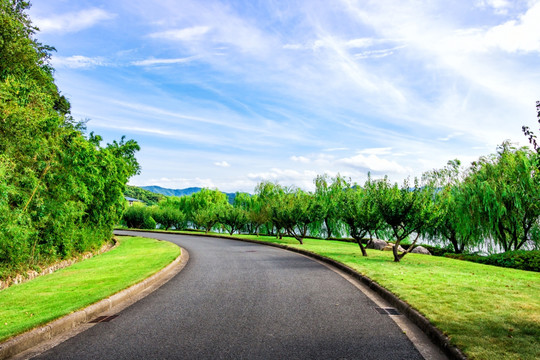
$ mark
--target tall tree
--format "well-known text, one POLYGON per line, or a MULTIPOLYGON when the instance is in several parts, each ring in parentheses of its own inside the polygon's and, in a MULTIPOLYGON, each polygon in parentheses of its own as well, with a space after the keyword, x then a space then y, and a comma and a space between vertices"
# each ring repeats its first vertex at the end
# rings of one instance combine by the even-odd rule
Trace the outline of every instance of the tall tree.
POLYGON ((536 175, 537 168, 535 164, 536 154, 527 148, 517 148, 507 141, 497 148, 497 153, 482 157, 472 164, 469 175, 465 178, 463 191, 471 198, 471 205, 474 209, 476 214, 475 221, 481 226, 484 236, 491 238, 506 251, 521 249, 527 243, 540 243, 535 229, 539 227, 540 209, 540 183, 536 175))
POLYGON ((435 201, 437 205, 437 211, 438 221, 432 226, 426 229, 426 236, 435 241, 442 241, 450 243, 456 253, 462 253, 468 247, 480 244, 483 240, 481 232, 477 222, 473 221, 475 214, 471 213, 472 209, 470 202, 470 198, 464 193, 462 184, 464 176, 460 161, 456 159, 448 162, 446 167, 426 172, 423 176, 425 180, 433 184, 437 191, 435 193, 435 201))

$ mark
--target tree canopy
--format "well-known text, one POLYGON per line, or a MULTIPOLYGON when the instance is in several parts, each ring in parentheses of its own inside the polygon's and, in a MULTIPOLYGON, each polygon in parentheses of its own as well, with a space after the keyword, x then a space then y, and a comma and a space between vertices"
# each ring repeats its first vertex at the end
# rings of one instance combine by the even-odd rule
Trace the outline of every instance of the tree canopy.
POLYGON ((93 134, 86 135, 85 124, 71 118, 69 102, 60 92, 55 84, 49 58, 53 48, 42 44, 33 38, 37 31, 25 11, 30 7, 28 2, 17 0, 0 0, 0 263, 2 269, 17 269, 96 248, 111 237, 113 227, 120 218, 124 208, 123 193, 127 180, 139 171, 139 165, 134 155, 140 148, 135 141, 122 139, 103 146, 101 137, 93 134))

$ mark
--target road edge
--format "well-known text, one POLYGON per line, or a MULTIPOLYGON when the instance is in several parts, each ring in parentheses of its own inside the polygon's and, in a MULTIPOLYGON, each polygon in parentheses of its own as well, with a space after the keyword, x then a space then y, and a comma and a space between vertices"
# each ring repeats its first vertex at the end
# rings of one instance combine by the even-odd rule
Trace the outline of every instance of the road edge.
POLYGON ((48 341, 55 337, 71 330, 84 323, 91 321, 100 314, 125 304, 130 304, 139 299, 141 294, 148 290, 152 291, 158 288, 164 284, 183 269, 189 260, 189 252, 180 246, 181 253, 178 257, 165 267, 151 276, 117 293, 75 312, 16 336, 0 344, 0 360, 7 359, 23 352, 43 342, 48 341))

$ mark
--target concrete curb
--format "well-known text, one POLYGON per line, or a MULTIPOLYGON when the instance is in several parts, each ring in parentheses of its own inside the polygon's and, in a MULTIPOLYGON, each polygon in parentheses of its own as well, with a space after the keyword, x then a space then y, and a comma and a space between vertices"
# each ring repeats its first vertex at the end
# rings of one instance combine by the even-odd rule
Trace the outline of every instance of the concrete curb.
MULTIPOLYGON (((285 245, 255 240, 211 234, 194 233, 193 236, 205 236, 230 240, 234 240, 248 242, 275 247, 291 251, 308 256, 331 265, 353 277, 357 280, 365 284, 371 289, 391 304, 423 331, 432 341, 436 345, 451 359, 460 360, 466 360, 467 358, 463 352, 455 346, 451 344, 448 337, 419 312, 394 294, 366 276, 360 274, 350 267, 334 260, 308 251, 291 247, 285 245)), ((192 235, 188 234, 168 231, 162 231, 153 233, 163 233, 181 235, 192 235)), ((149 229, 142 232, 153 232, 149 229)), ((125 230, 128 231, 139 231, 137 230, 125 230)))
POLYGON ((156 288, 162 285, 184 268, 189 258, 189 254, 185 249, 181 248, 181 255, 160 271, 136 284, 94 304, 34 329, 14 337, 0 344, 0 360, 14 356, 56 336, 71 330, 81 324, 89 322, 95 318, 100 314, 110 310, 115 307, 132 301, 146 290, 152 287, 156 288))

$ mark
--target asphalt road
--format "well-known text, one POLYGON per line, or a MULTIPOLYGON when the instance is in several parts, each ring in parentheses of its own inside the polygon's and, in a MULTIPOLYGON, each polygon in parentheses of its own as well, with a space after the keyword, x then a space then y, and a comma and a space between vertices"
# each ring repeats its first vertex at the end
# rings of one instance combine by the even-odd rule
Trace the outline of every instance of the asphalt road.
POLYGON ((376 305, 354 286, 337 274, 324 266, 303 256, 272 247, 222 239, 177 235, 135 233, 173 242, 187 249, 190 255, 189 263, 178 275, 153 293, 119 313, 114 320, 98 324, 38 356, 38 359, 357 359, 422 359, 421 355, 389 316, 379 314, 375 309, 376 305))

